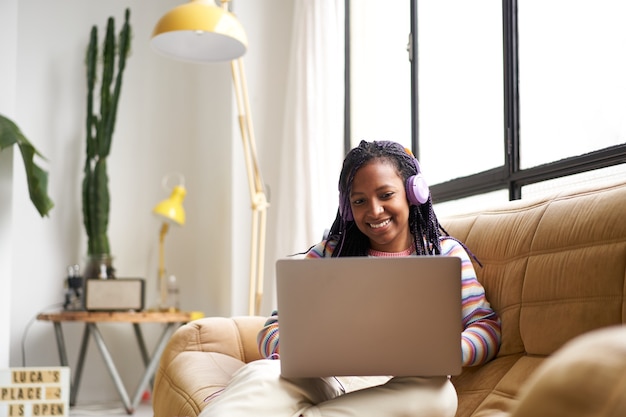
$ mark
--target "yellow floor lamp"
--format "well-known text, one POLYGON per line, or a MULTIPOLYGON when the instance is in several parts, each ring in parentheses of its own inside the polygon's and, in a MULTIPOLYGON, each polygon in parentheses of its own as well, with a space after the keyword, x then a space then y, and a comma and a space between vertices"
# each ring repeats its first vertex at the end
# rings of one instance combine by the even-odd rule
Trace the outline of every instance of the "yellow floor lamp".
POLYGON ((263 292, 263 282, 266 229, 266 215, 269 204, 265 193, 257 157, 256 145, 250 112, 248 93, 241 56, 247 51, 247 36, 242 26, 233 14, 228 11, 228 0, 223 0, 220 7, 212 0, 191 0, 190 2, 174 8, 164 15, 155 26, 150 44, 159 52, 169 57, 190 62, 205 63, 224 61, 231 61, 231 69, 239 116, 239 120, 252 207, 252 220, 249 289, 249 314, 259 315, 263 292))

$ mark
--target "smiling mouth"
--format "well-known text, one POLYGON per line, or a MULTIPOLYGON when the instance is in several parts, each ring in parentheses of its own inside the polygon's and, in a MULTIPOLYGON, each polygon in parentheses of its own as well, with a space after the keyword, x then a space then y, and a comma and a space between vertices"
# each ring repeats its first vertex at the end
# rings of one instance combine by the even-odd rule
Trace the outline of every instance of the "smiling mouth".
POLYGON ((384 227, 388 225, 391 221, 391 219, 386 219, 388 220, 385 220, 380 223, 373 224, 375 223, 369 223, 369 225, 372 229, 376 229, 384 227))

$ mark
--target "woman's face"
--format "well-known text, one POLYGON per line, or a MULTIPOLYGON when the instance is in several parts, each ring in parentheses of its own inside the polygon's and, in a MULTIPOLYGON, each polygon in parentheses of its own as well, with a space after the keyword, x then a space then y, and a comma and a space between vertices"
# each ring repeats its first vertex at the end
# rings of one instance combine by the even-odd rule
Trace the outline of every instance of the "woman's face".
POLYGON ((404 181, 397 172, 395 167, 387 160, 376 159, 362 166, 355 174, 350 195, 350 203, 355 222, 360 231, 369 238, 371 249, 387 252, 399 252, 405 250, 411 245, 412 239, 408 223, 409 215, 409 204, 406 197, 404 181))

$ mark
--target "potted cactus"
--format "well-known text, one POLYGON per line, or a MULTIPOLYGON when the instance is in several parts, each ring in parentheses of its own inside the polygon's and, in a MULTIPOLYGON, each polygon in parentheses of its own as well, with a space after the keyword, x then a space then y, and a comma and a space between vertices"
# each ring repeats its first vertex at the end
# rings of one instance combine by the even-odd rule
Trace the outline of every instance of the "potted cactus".
POLYGON ((86 60, 87 91, 86 136, 86 157, 82 190, 83 220, 88 240, 87 263, 84 273, 85 278, 101 277, 105 271, 108 278, 115 277, 107 230, 109 219, 110 198, 108 185, 107 160, 110 152, 122 82, 127 57, 130 49, 131 29, 129 22, 130 10, 126 8, 125 21, 117 39, 115 35, 115 23, 113 17, 109 17, 101 57, 98 52, 98 32, 96 26, 92 26, 86 60), (99 115, 94 110, 94 92, 98 80, 100 84, 99 115), (100 66, 102 75, 97 80, 97 70, 100 66))

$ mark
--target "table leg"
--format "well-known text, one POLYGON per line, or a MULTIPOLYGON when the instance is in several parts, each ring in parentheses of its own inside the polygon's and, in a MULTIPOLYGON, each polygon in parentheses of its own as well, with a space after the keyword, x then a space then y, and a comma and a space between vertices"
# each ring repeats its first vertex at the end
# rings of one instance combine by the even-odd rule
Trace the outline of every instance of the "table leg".
POLYGON ((57 344, 60 360, 61 366, 69 366, 66 350, 63 332, 62 327, 60 322, 54 322, 54 327, 57 344))
POLYGON ((90 333, 90 327, 86 324, 83 331, 83 334, 75 371, 74 372, 74 381, 71 388, 70 393, 70 406, 74 406, 76 403, 76 399, 82 377, 82 373, 84 362, 86 355, 88 345, 90 333))
POLYGON ((137 388, 133 402, 133 408, 136 408, 140 401, 144 390, 149 381, 153 376, 159 363, 162 354, 171 336, 180 324, 181 323, 167 323, 155 349, 149 363, 146 368, 145 372, 137 388))
MULTIPOLYGON (((57 344, 61 366, 69 367, 69 364, 61 322, 53 322, 57 344)), ((79 381, 77 381, 70 377, 70 406, 74 406, 75 392, 78 388, 79 381)))
POLYGON ((107 348, 103 338, 98 328, 95 323, 88 323, 91 332, 104 360, 120 396, 121 397, 125 408, 128 414, 133 414, 134 410, 129 397, 122 380, 116 368, 111 355, 107 348))
MULTIPOLYGON (((144 364, 146 368, 149 366, 150 361, 150 357, 147 350, 144 337, 143 336, 143 332, 141 331, 141 327, 139 323, 133 323, 133 326, 138 344, 139 348, 144 364)), ((152 389, 153 383, 153 378, 150 378, 150 385, 152 389)))
POLYGON ((144 366, 148 366, 150 359, 149 355, 147 351, 143 335, 139 324, 137 323, 133 323, 133 326, 139 347, 140 351, 144 364, 144 366))

